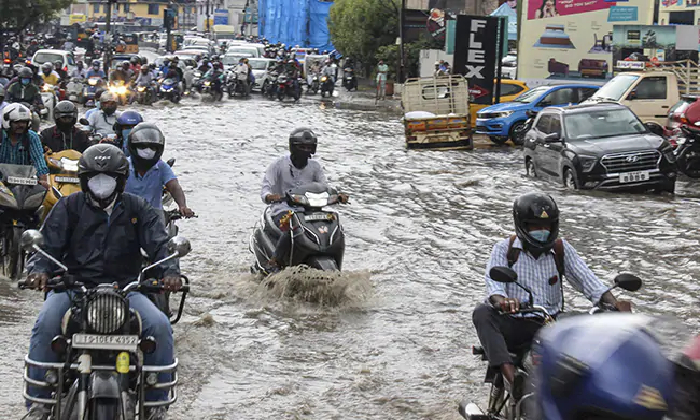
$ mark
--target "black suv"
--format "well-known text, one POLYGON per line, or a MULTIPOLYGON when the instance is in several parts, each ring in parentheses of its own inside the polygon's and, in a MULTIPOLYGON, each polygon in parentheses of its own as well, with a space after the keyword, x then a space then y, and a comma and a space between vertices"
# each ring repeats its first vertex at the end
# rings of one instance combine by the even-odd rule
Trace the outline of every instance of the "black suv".
POLYGON ((527 174, 531 176, 545 176, 550 177, 570 188, 613 190, 621 189, 640 190, 654 189, 674 193, 676 177, 675 160, 671 145, 661 137, 652 133, 629 108, 618 104, 586 104, 567 107, 550 107, 540 111, 532 128, 526 135, 524 147, 524 157, 527 174))

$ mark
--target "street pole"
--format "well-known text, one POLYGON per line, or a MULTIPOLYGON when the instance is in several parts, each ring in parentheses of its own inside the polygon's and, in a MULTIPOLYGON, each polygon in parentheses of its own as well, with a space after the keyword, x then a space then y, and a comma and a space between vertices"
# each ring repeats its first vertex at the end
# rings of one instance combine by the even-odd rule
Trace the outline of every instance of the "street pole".
POLYGON ((211 32, 210 23, 210 0, 206 0, 206 29, 208 38, 210 38, 210 30, 211 32))
POLYGON ((400 40, 399 51, 399 68, 397 72, 397 78, 399 83, 403 83, 405 80, 405 68, 404 57, 405 53, 404 48, 404 34, 403 34, 405 23, 405 15, 404 11, 406 7, 406 0, 402 0, 401 5, 399 20, 399 36, 400 40))
MULTIPOLYGON (((172 23, 170 24, 166 24, 166 50, 167 54, 172 52, 172 46, 171 27, 172 23)), ((164 18, 169 20, 170 18, 169 12, 170 13, 171 13, 172 7, 172 1, 168 1, 168 12, 165 13, 169 14, 164 18)), ((165 25, 165 20, 164 23, 165 25)))
POLYGON ((107 41, 104 64, 104 72, 107 77, 109 76, 109 70, 111 66, 112 54, 112 44, 111 23, 113 4, 116 4, 117 0, 109 0, 106 18, 106 33, 105 37, 107 41))

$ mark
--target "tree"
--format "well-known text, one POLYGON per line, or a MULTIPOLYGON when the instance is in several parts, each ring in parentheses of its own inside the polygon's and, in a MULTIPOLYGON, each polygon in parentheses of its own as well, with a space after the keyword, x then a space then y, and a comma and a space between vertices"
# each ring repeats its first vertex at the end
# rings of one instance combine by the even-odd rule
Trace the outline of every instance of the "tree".
POLYGON ((334 46, 344 55, 358 59, 367 65, 373 65, 376 61, 376 53, 381 46, 394 44, 398 33, 398 25, 399 13, 401 5, 399 0, 336 0, 330 10, 329 23, 329 28, 334 46))
POLYGON ((73 0, 0 0, 0 27, 7 29, 13 29, 18 33, 26 29, 29 25, 42 23, 54 18, 60 10, 70 6, 73 0))

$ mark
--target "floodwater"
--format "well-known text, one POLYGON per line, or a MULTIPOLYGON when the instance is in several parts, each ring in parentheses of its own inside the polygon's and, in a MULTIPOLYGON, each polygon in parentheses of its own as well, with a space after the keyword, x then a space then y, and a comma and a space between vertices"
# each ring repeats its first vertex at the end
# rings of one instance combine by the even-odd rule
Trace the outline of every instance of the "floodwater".
MULTIPOLYGON (((492 148, 463 152, 405 151, 399 116, 380 112, 341 109, 304 99, 298 104, 273 102, 256 97, 249 100, 225 100, 220 105, 188 99, 178 106, 158 104, 142 111, 147 121, 156 122, 167 135, 165 158, 176 157, 175 171, 198 218, 180 222, 180 233, 192 240, 193 252, 180 263, 193 284, 184 319, 175 327, 176 347, 181 366, 180 400, 170 410, 172 419, 458 419, 457 404, 467 394, 483 400, 487 391, 482 382, 485 365, 470 353, 471 345, 477 343, 470 312, 484 297, 484 269, 493 244, 512 234, 512 202, 518 194, 533 190, 549 191, 561 205, 561 232, 587 260, 594 272, 609 284, 617 272, 632 272, 646 280, 643 291, 626 295, 642 313, 675 315, 692 323, 698 318, 698 231, 700 196, 697 182, 681 180, 674 196, 572 192, 547 182, 525 178, 520 151, 510 148, 492 148), (333 184, 351 195, 351 203, 339 209, 348 239, 343 272, 314 304, 288 295, 281 287, 260 287, 250 272, 249 234, 264 207, 258 194, 265 167, 287 149, 288 133, 300 126, 312 127, 319 135, 318 156, 333 184)), ((40 294, 17 290, 7 281, 0 281, 0 397, 0 418, 20 418, 22 411, 21 376, 30 330, 41 303, 40 294)), ((586 308, 589 302, 569 288, 566 305, 586 308)), ((284 278, 307 277, 308 273, 281 273, 281 285, 284 278)))

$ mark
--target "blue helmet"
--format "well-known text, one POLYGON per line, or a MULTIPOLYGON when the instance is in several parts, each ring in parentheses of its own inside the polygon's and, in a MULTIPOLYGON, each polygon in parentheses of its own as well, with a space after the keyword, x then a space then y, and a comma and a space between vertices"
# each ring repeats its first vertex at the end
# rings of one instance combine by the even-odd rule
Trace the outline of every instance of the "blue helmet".
POLYGON ((586 419, 645 420, 661 420, 668 411, 673 397, 674 379, 674 365, 663 352, 661 345, 654 335, 653 326, 655 318, 643 315, 610 313, 588 316, 584 315, 562 320, 551 326, 542 329, 532 348, 538 418, 545 420, 586 419))
POLYGON ((129 126, 135 126, 140 123, 144 121, 142 116, 139 112, 131 110, 123 111, 116 121, 121 127, 129 126))

